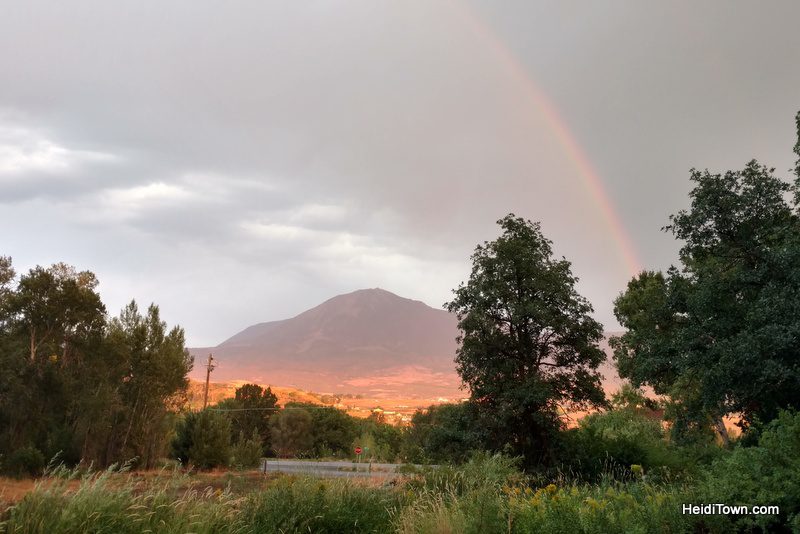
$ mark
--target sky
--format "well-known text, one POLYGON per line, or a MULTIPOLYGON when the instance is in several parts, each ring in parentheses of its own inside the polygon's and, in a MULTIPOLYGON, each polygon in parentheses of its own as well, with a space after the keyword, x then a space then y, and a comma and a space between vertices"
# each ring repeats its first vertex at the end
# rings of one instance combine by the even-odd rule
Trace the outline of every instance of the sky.
POLYGON ((800 2, 721 2, 414 0, 303 1, 40 2, 27 0, 0 2, 0 255, 11 255, 18 271, 62 261, 96 273, 108 312, 115 315, 129 301, 158 304, 167 323, 184 326, 189 346, 214 346, 250 324, 291 317, 335 295, 376 286, 439 308, 468 275, 474 245, 500 234, 495 222, 509 212, 540 222, 556 253, 571 260, 579 291, 594 304, 596 318, 614 331, 613 300, 638 269, 664 269, 675 262, 679 243, 661 230, 670 214, 688 206, 689 169, 736 170, 755 157, 788 179, 793 162, 794 116, 800 108, 800 2))

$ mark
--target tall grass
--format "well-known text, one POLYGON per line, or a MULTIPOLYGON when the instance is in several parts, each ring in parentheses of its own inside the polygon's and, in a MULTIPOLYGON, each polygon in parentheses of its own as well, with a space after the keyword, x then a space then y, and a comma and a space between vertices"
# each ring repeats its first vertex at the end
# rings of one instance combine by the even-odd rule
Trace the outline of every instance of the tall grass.
POLYGON ((406 503, 407 497, 402 491, 389 487, 365 487, 342 479, 324 480, 305 477, 281 477, 264 491, 253 494, 246 502, 240 515, 252 533, 273 533, 306 532, 338 534, 343 533, 385 533, 393 530, 393 516, 406 503))
POLYGON ((395 511, 405 504, 408 495, 395 487, 369 487, 344 480, 326 480, 303 477, 280 477, 262 490, 238 496, 230 489, 196 488, 190 476, 176 472, 166 473, 154 479, 145 479, 132 475, 121 475, 113 469, 98 473, 81 474, 78 470, 57 469, 53 471, 17 504, 3 512, 0 533, 52 534, 93 533, 125 534, 132 533, 214 533, 247 534, 303 532, 328 533, 379 533, 392 531, 395 511))
POLYGON ((508 457, 483 455, 458 468, 445 467, 424 470, 412 478, 395 484, 371 485, 362 481, 282 476, 238 493, 244 487, 217 489, 197 487, 196 477, 173 471, 149 479, 117 472, 84 473, 62 469, 53 470, 34 490, 0 516, 0 532, 41 534, 80 533, 272 533, 496 533, 619 533, 726 532, 733 527, 726 519, 701 524, 700 519, 681 515, 681 504, 699 501, 691 486, 680 483, 653 483, 637 470, 623 482, 608 478, 594 485, 569 482, 542 485, 522 475, 508 457))
POLYGON ((4 513, 0 531, 10 533, 48 534, 97 533, 117 533, 121 534, 151 532, 174 533, 234 533, 247 532, 237 513, 240 500, 228 491, 189 488, 182 490, 178 489, 186 482, 183 475, 166 476, 157 481, 138 480, 132 476, 119 480, 114 469, 81 475, 77 470, 57 469, 48 478, 43 480, 17 504, 4 513), (78 478, 80 483, 74 490, 70 482, 78 478))

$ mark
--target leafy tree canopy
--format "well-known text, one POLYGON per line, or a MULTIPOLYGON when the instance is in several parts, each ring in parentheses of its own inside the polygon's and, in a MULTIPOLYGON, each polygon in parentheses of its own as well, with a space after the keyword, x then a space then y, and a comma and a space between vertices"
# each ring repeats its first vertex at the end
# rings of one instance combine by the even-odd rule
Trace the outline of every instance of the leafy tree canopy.
POLYGON ((234 398, 227 400, 224 404, 224 408, 231 411, 228 412, 232 425, 233 440, 237 442, 240 435, 250 438, 254 431, 258 434, 264 451, 270 451, 270 441, 269 420, 277 411, 277 396, 273 394, 269 387, 265 389, 256 384, 246 384, 236 389, 234 398))
POLYGON ((692 169, 691 207, 671 217, 671 224, 665 228, 683 242, 679 257, 680 265, 665 272, 643 272, 630 281, 625 292, 615 301, 615 315, 628 332, 612 342, 620 373, 637 385, 648 384, 659 394, 671 394, 673 403, 669 410, 680 433, 715 423, 721 432, 721 416, 733 413, 743 414, 743 426, 755 420, 772 420, 781 408, 800 407, 800 228, 798 183, 792 184, 775 176, 773 170, 752 161, 742 170, 716 174, 692 169))
POLYGON ((461 332, 456 362, 458 371, 471 393, 471 398, 496 426, 493 430, 499 448, 507 444, 516 453, 525 455, 530 460, 542 460, 549 438, 559 426, 559 410, 604 406, 605 400, 597 368, 606 356, 597 344, 602 338, 602 326, 590 316, 593 306, 574 289, 578 278, 573 277, 568 260, 553 258, 552 244, 542 233, 539 224, 510 214, 497 222, 504 232, 496 240, 477 246, 472 257, 473 266, 469 280, 454 291, 456 297, 445 306, 457 315, 461 332))

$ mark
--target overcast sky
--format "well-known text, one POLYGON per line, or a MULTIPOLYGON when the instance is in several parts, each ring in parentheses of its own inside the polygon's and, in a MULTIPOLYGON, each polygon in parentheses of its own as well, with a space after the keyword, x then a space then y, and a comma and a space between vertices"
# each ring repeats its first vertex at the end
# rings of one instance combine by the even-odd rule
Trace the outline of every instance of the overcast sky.
POLYGON ((468 274, 473 246, 498 234, 495 221, 510 211, 539 222, 580 278, 579 290, 594 303, 597 318, 613 330, 612 300, 624 287, 634 268, 624 255, 627 241, 640 267, 662 269, 675 262, 676 242, 660 230, 670 214, 687 205, 689 168, 736 169, 755 156, 787 178, 793 162, 794 114, 800 107, 800 2, 744 2, 396 1, 166 2, 25 2, 0 2, 0 254, 12 256, 18 270, 63 261, 98 274, 101 294, 113 315, 129 300, 158 303, 167 322, 184 326, 190 346, 214 345, 252 323, 290 317, 336 294, 376 286, 439 307, 468 274))

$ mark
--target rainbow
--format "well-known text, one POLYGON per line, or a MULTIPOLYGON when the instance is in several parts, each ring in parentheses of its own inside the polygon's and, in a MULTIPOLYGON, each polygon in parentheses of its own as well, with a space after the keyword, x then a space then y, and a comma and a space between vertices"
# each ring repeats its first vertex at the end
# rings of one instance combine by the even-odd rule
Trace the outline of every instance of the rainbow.
POLYGON ((602 180, 554 105, 531 77, 526 67, 488 25, 481 20, 465 2, 452 2, 456 12, 460 14, 471 31, 485 43, 497 57, 498 63, 516 83, 518 87, 535 106, 575 167, 591 197, 594 201, 620 253, 620 258, 630 275, 637 275, 641 270, 641 265, 633 243, 608 194, 602 180))

